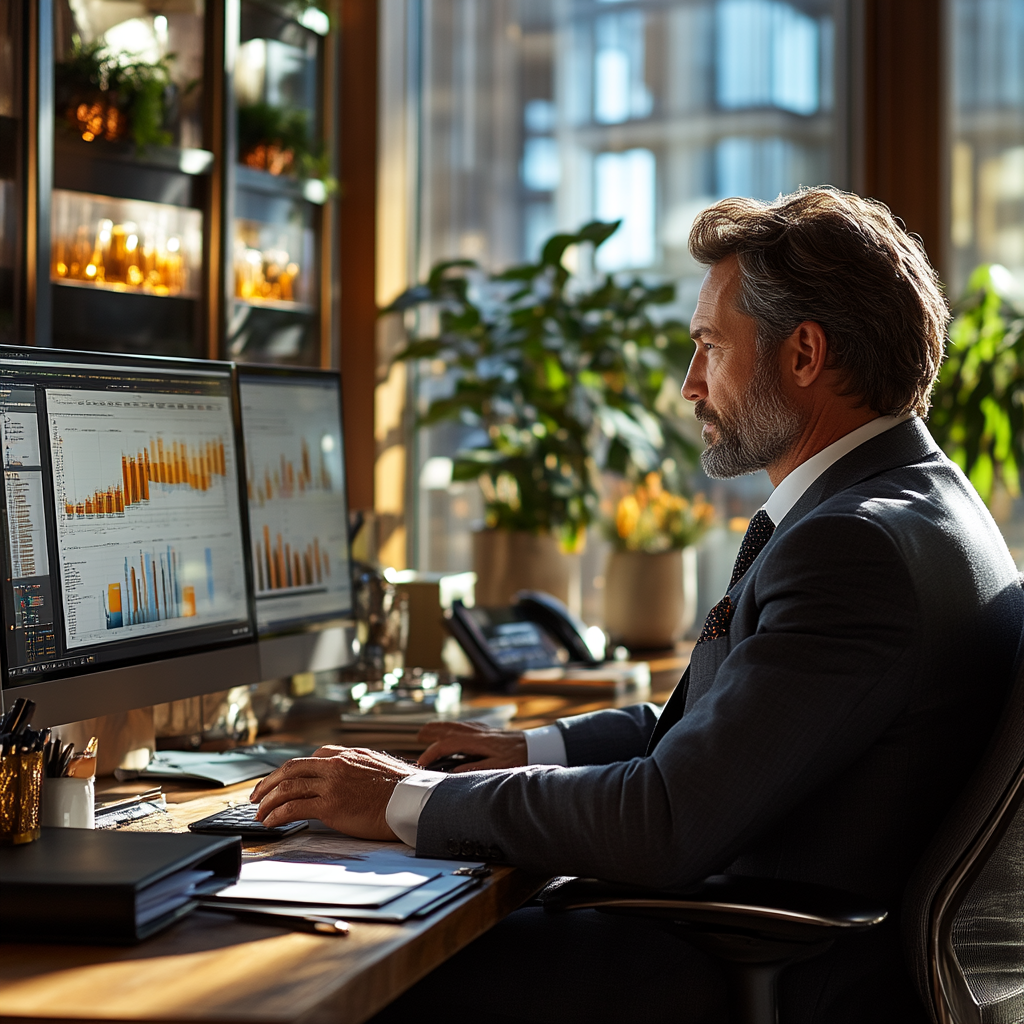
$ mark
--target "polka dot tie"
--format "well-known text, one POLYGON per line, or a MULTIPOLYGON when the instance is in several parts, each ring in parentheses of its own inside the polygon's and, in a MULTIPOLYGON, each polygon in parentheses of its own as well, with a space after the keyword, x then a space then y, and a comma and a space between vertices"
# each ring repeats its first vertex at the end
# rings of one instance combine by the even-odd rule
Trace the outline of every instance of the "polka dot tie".
MULTIPOLYGON (((728 588, 730 591, 749 569, 775 531, 775 525, 763 509, 757 512, 751 520, 741 543, 728 588)), ((734 611, 734 606, 728 593, 708 614, 697 644, 721 637, 726 634, 734 611)))

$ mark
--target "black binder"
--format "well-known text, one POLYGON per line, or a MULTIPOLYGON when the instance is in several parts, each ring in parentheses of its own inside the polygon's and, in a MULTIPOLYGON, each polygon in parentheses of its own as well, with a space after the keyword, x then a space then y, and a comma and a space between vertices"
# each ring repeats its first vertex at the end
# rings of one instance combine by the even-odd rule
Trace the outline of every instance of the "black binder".
POLYGON ((147 833, 44 827, 41 839, 33 843, 0 847, 0 941, 35 941, 65 943, 130 944, 143 940, 195 909, 192 898, 166 913, 139 924, 139 905, 158 883, 174 888, 171 876, 184 871, 213 871, 213 877, 204 881, 200 893, 215 891, 237 880, 241 864, 241 841, 236 837, 220 837, 182 833, 147 833))

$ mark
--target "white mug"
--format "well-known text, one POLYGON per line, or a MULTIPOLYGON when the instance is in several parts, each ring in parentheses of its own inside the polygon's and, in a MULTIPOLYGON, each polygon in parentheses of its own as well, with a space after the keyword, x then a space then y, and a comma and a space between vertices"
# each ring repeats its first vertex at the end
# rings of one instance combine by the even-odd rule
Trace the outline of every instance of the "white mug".
POLYGON ((94 778, 85 779, 69 777, 50 778, 43 778, 42 792, 41 821, 42 826, 84 828, 91 829, 95 827, 95 799, 94 778))

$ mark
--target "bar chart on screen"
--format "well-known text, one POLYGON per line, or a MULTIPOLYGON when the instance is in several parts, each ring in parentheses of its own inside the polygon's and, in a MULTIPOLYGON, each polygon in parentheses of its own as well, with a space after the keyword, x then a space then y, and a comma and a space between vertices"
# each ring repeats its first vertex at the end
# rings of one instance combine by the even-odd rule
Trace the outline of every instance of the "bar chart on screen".
POLYGON ((246 603, 244 572, 236 548, 239 540, 230 527, 239 503, 231 440, 232 422, 229 398, 133 393, 114 396, 102 391, 47 392, 47 419, 57 512, 57 531, 66 642, 69 649, 123 637, 143 636, 235 618, 246 603))
POLYGON ((257 595, 282 596, 288 592, 326 590, 337 586, 336 574, 348 573, 343 559, 346 548, 345 499, 337 411, 331 407, 332 393, 320 387, 289 388, 287 414, 281 414, 281 388, 248 383, 243 389, 243 413, 247 442, 247 482, 252 538, 252 558, 257 595))
POLYGON ((339 393, 336 378, 293 376, 248 376, 243 373, 240 377, 253 580, 256 593, 257 623, 262 633, 287 623, 321 620, 349 611, 351 602, 345 486, 339 393))
MULTIPOLYGON (((162 620, 195 618, 197 614, 197 589, 195 584, 182 584, 179 570, 179 554, 176 547, 167 545, 163 551, 140 551, 138 557, 130 564, 128 557, 124 559, 123 579, 106 585, 106 593, 102 595, 107 630, 125 626, 162 620)), ((212 607, 215 596, 215 587, 211 549, 207 547, 203 553, 206 567, 206 583, 205 596, 201 591, 200 603, 204 595, 212 607)))

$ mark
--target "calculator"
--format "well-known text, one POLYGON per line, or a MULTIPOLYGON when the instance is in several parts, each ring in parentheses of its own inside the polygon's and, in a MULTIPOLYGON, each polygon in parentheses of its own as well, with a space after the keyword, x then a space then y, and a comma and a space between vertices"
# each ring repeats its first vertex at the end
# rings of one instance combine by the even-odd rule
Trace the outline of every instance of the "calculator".
POLYGON ((248 803, 228 807, 196 822, 189 824, 188 829, 193 832, 222 835, 238 835, 244 838, 272 841, 279 840, 309 827, 307 819, 270 827, 256 820, 258 805, 248 803))

